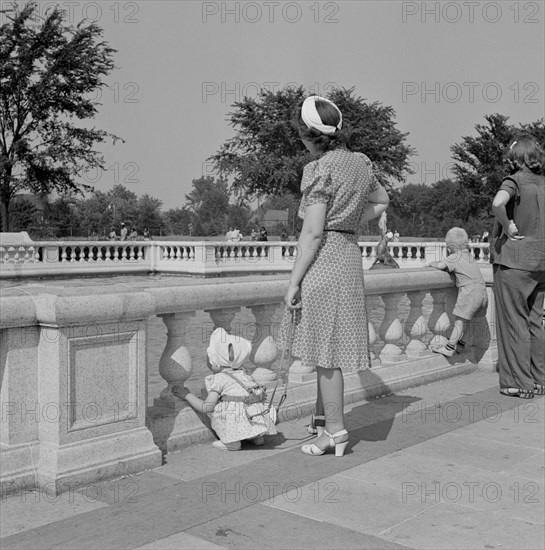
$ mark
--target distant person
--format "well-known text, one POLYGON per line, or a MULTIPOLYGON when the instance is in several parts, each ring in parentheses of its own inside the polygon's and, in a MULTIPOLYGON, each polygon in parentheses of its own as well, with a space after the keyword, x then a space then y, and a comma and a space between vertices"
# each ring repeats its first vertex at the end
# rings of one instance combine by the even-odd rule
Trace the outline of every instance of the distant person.
POLYGON ((386 236, 389 242, 390 241, 393 239, 394 235, 392 231, 390 230, 388 230, 386 234, 386 236))
POLYGON ((268 234, 266 229, 263 225, 260 229, 259 238, 260 241, 264 242, 268 241, 268 234))
POLYGON ((240 242, 242 238, 242 236, 240 232, 236 227, 232 232, 232 235, 231 240, 234 242, 240 242))
POLYGON ((138 236, 137 230, 134 228, 130 231, 128 240, 134 241, 137 240, 138 236))
POLYGON ((289 240, 289 236, 285 228, 283 228, 280 237, 281 241, 287 241, 289 240))
POLYGON ((233 239, 233 227, 230 227, 225 236, 225 238, 227 242, 231 242, 233 239))
POLYGON ((150 228, 146 227, 143 232, 143 236, 144 240, 152 240, 149 229, 150 228))
POLYGON ((128 233, 128 229, 125 224, 126 223, 121 223, 120 238, 121 241, 123 241, 127 240, 128 233))
POLYGON ((458 290, 458 296, 452 313, 455 317, 454 326, 451 335, 447 344, 431 349, 435 352, 451 358, 456 353, 464 352, 465 344, 464 337, 468 322, 478 315, 485 315, 488 303, 486 287, 481 271, 471 254, 469 248, 469 239, 465 230, 456 226, 449 230, 445 238, 446 247, 449 254, 443 261, 429 263, 424 267, 430 267, 454 273, 458 290))
POLYGON ((483 233, 481 240, 484 243, 488 243, 489 241, 489 233, 486 229, 483 233))
POLYGON ((400 235, 398 231, 396 230, 394 230, 393 239, 394 242, 399 242, 400 240, 400 235))
POLYGON ((191 407, 198 412, 209 415, 211 419, 211 425, 220 440, 211 444, 216 448, 232 451, 241 450, 241 441, 245 440, 255 445, 264 445, 264 435, 277 433, 274 423, 268 413, 265 388, 259 385, 250 374, 243 369, 243 365, 250 356, 252 345, 247 339, 228 334, 223 328, 218 328, 212 333, 207 351, 207 366, 213 374, 205 378, 205 384, 208 395, 205 402, 192 394, 183 385, 175 384, 172 390, 173 395, 188 402, 191 407))
POLYGON ((109 240, 114 241, 117 239, 117 235, 115 230, 113 226, 110 230, 109 234, 108 236, 109 240))
POLYGON ((258 237, 258 233, 255 228, 252 228, 250 238, 251 241, 256 241, 258 237))

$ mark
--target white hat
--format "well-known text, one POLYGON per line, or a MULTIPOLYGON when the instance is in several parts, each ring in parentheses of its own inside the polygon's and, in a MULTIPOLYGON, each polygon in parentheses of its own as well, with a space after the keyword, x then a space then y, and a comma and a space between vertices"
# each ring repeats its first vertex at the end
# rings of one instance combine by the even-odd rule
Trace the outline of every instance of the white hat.
POLYGON ((301 117, 303 121, 308 128, 313 128, 324 134, 329 135, 334 134, 337 129, 340 130, 342 127, 342 114, 338 107, 331 101, 326 98, 319 96, 309 96, 303 102, 301 110, 301 117), (316 101, 321 101, 329 104, 335 108, 339 115, 340 119, 337 125, 338 126, 324 125, 315 105, 316 101))
POLYGON ((223 328, 217 328, 212 334, 210 338, 210 343, 207 352, 210 363, 215 367, 230 367, 237 370, 248 358, 251 352, 252 347, 251 342, 243 338, 228 334, 223 328), (233 360, 230 359, 229 349, 229 345, 232 345, 233 353, 233 360))

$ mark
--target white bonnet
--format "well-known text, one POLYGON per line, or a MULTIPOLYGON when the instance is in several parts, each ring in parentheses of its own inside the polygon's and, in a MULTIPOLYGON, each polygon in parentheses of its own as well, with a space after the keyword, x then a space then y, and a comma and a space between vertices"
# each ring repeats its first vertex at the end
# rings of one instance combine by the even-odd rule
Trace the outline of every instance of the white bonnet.
POLYGON ((229 334, 222 328, 218 328, 212 333, 207 351, 208 358, 211 364, 216 367, 230 367, 234 369, 239 369, 248 358, 251 352, 251 342, 244 338, 229 334), (229 344, 232 344, 234 357, 232 362, 229 356, 229 344))

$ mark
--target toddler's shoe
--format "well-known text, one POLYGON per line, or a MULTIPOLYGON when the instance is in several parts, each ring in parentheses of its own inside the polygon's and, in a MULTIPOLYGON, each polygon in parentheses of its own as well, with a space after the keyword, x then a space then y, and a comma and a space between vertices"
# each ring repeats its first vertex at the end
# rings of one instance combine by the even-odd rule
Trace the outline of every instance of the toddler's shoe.
POLYGON ((433 352, 441 354, 447 357, 451 357, 455 354, 457 350, 453 347, 448 344, 441 346, 432 348, 433 352))
POLYGON ((237 451, 241 449, 241 441, 237 441, 228 443, 224 443, 219 440, 212 442, 212 446, 222 450, 237 451))
POLYGON ((258 435, 258 436, 248 439, 247 440, 247 441, 256 446, 260 446, 264 445, 264 436, 262 435, 258 435))

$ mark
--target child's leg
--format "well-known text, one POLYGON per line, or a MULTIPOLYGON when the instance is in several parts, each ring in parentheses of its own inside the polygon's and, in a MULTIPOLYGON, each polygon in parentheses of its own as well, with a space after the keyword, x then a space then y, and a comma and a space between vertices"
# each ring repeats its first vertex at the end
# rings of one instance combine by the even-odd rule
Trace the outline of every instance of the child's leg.
POLYGON ((456 315, 453 329, 450 337, 448 343, 438 348, 434 348, 431 350, 435 352, 451 358, 455 353, 459 353, 463 351, 465 343, 462 339, 466 326, 466 321, 456 315))
POLYGON ((464 334, 467 326, 466 324, 466 320, 459 317, 455 317, 454 326, 450 337, 447 346, 457 351, 463 350, 465 343, 463 339, 464 334))

